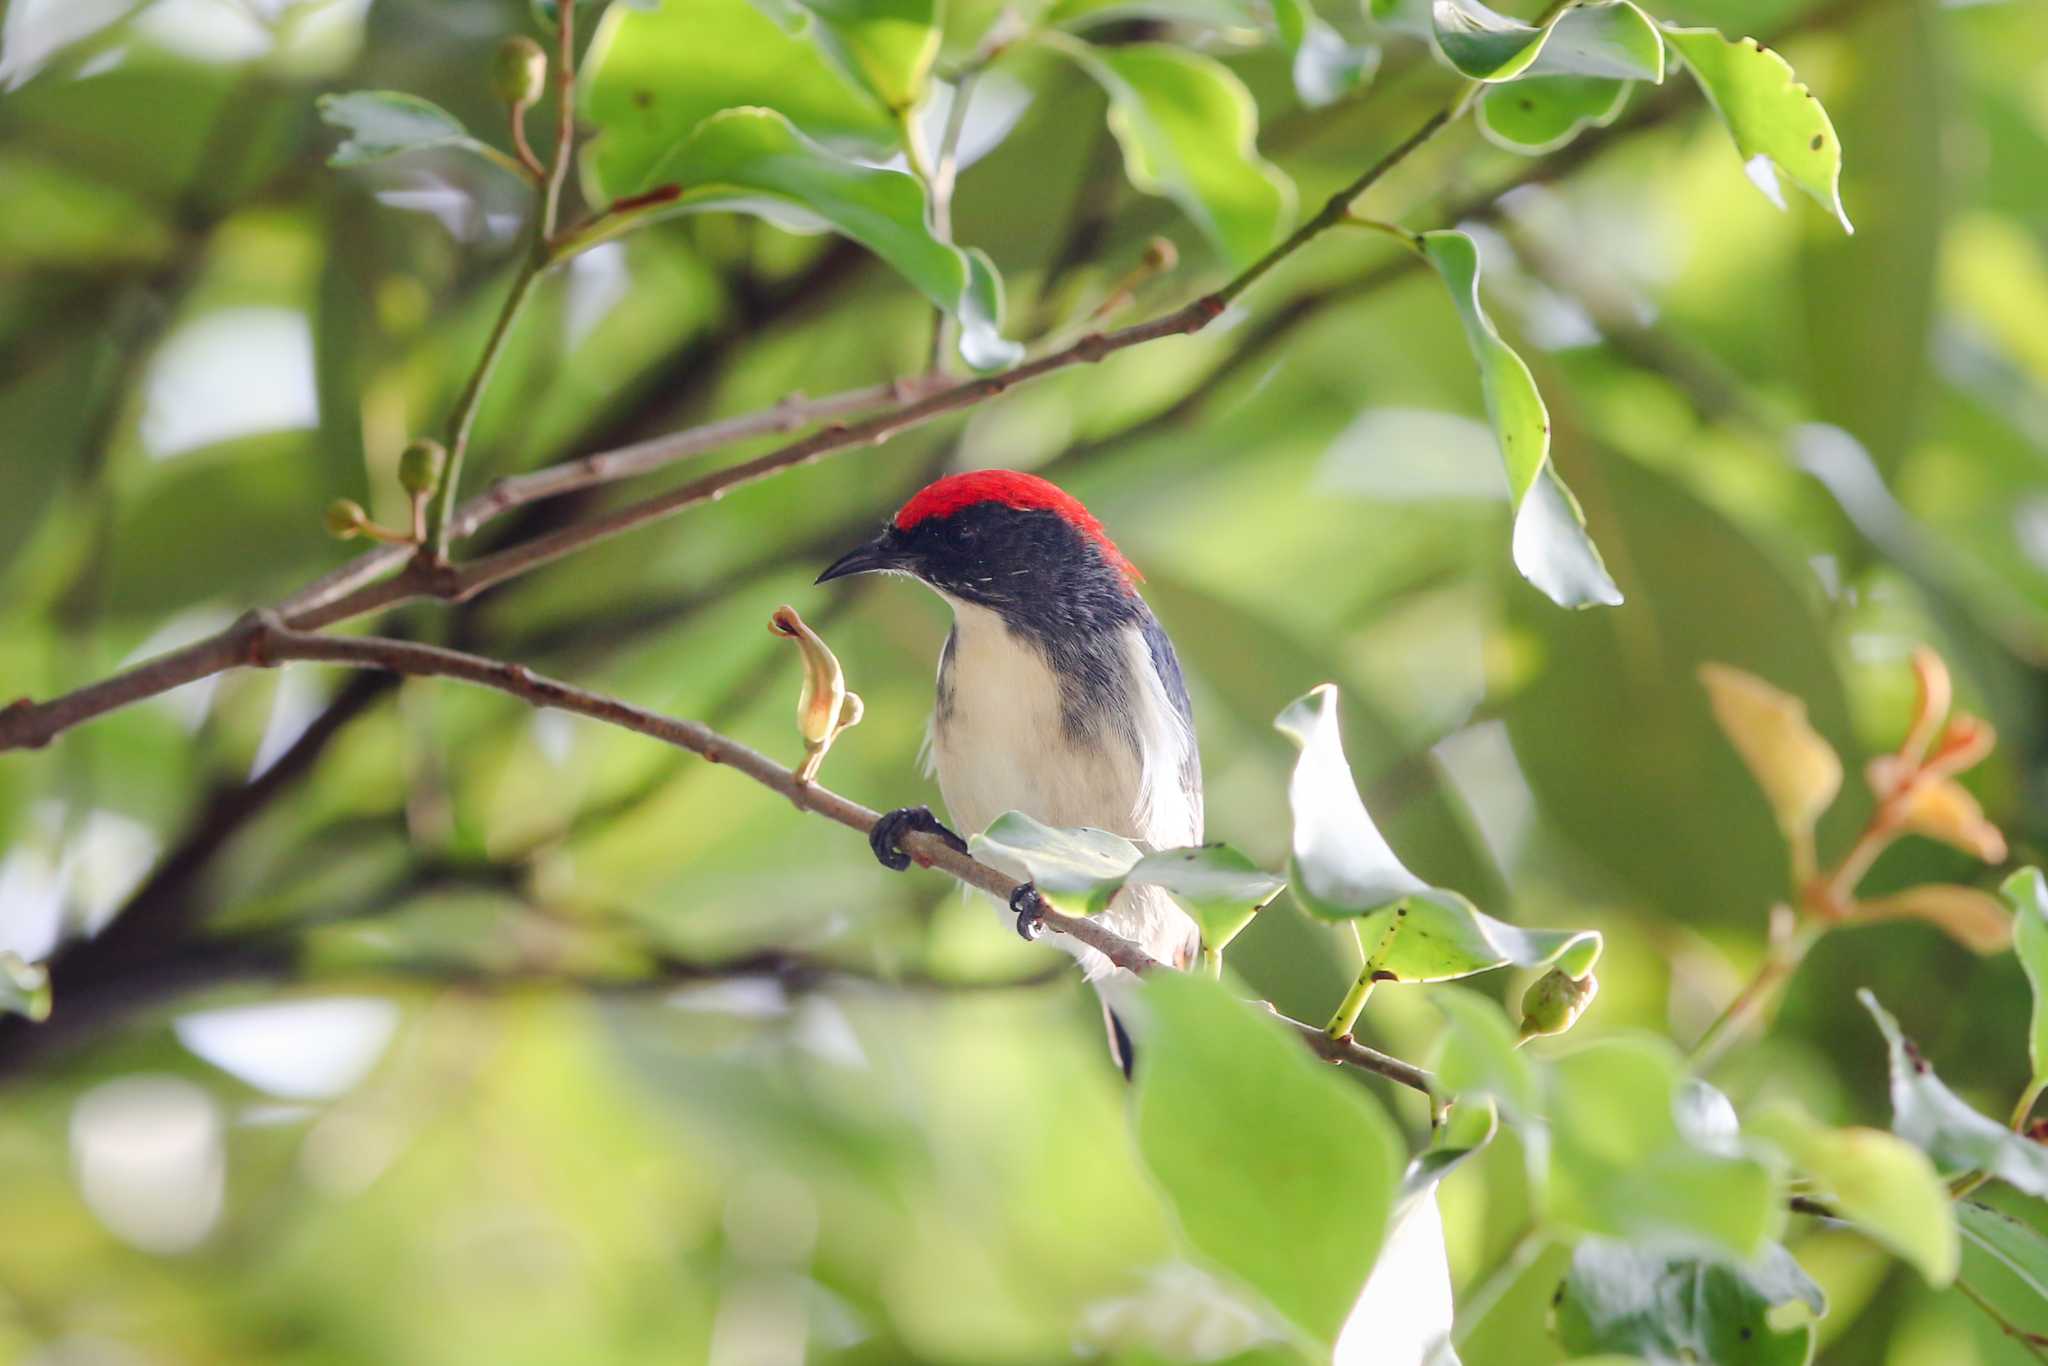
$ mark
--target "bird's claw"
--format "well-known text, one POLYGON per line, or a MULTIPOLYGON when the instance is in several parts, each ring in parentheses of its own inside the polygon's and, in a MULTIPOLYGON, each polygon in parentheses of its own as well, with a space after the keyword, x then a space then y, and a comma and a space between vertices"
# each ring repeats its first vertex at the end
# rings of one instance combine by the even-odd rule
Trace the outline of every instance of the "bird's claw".
POLYGON ((1033 883, 1026 882, 1019 885, 1009 898, 1009 907, 1016 916, 1016 927, 1018 935, 1027 942, 1034 942, 1043 933, 1045 902, 1033 883))
POLYGON ((901 840, 908 833, 919 831, 936 835, 950 847, 961 854, 969 853, 967 845, 958 835, 936 819, 927 806, 897 808, 881 815, 869 832, 869 843, 877 859, 886 867, 896 871, 906 870, 912 861, 911 855, 901 847, 901 840))

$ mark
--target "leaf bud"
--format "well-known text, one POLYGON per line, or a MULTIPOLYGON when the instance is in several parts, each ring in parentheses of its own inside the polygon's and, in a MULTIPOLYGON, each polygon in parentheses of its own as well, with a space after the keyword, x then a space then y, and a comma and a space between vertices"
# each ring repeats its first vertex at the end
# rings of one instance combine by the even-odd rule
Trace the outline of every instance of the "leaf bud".
POLYGON ((431 439, 422 438, 414 441, 402 453, 398 466, 398 480, 403 489, 410 494, 417 495, 432 492, 438 485, 447 457, 445 448, 438 442, 431 439))
POLYGON ((1590 972, 1584 978, 1574 978, 1559 969, 1554 968, 1529 986, 1522 999, 1521 1039, 1561 1034, 1569 1029, 1597 994, 1598 981, 1590 972))
POLYGON ((545 90, 548 66, 547 56, 538 43, 524 35, 510 35, 503 39, 494 51, 490 69, 490 78, 493 91, 500 100, 509 106, 526 107, 538 102, 545 90))
POLYGON ((359 503, 346 498, 333 500, 323 513, 325 526, 330 535, 343 540, 353 539, 363 534, 368 521, 368 515, 359 503))

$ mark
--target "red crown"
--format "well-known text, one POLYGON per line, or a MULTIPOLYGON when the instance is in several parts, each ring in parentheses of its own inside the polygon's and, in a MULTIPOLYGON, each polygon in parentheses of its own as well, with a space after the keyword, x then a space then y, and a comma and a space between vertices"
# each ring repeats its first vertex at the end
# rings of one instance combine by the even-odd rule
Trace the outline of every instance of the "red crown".
POLYGON ((985 470, 949 476, 932 483, 913 496, 897 514, 894 525, 905 532, 930 519, 947 517, 967 507, 994 502, 1018 510, 1050 510, 1097 544, 1108 561, 1132 583, 1144 577, 1118 549, 1101 524, 1080 501, 1047 480, 1031 474, 1006 470, 985 470))

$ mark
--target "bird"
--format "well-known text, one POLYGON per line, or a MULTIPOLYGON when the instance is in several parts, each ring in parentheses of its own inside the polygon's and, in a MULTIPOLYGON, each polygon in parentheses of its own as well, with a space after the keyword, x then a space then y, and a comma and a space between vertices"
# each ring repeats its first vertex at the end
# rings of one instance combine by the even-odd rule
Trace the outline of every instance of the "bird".
MULTIPOLYGON (((940 654, 925 753, 954 826, 977 832, 1011 809, 1054 827, 1089 826, 1125 837, 1148 851, 1197 845, 1203 833, 1203 790, 1191 701, 1174 646, 1140 593, 1141 575, 1082 502, 1041 476, 992 468, 942 477, 911 496, 877 536, 842 556, 819 574, 818 583, 875 573, 910 577, 936 592, 952 609, 953 625, 940 654)), ((1160 887, 1135 885, 1121 889, 1098 919, 1166 964, 1185 969, 1199 950, 1199 932, 1193 920, 1160 887)), ((925 806, 889 810, 872 828, 870 846, 884 866, 901 871, 911 862, 899 841, 913 829, 932 832, 964 853, 967 845, 925 806)), ((1112 1056, 1128 1078, 1134 1065, 1131 1037, 1116 1009, 1116 967, 1094 949, 1067 943, 1103 999, 1112 1056)), ((1028 881, 1010 901, 1020 935, 1037 936, 1044 904, 1028 881)))

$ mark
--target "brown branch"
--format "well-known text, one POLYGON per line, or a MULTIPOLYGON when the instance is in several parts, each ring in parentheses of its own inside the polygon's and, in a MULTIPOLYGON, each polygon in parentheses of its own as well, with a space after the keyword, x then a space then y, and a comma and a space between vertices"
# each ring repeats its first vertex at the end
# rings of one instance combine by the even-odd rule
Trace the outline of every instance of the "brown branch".
MULTIPOLYGON (((253 613, 237 626, 251 664, 269 668, 288 661, 322 662, 417 676, 447 677, 495 689, 538 707, 570 712, 657 739, 738 771, 790 800, 793 805, 866 834, 880 814, 815 783, 807 783, 770 757, 696 722, 668 717, 537 673, 523 665, 430 645, 379 637, 340 637, 293 629, 274 613, 253 613)), ((952 848, 935 834, 914 831, 904 837, 903 847, 921 866, 934 867, 1007 903, 1020 884, 1008 875, 952 848)), ((1090 918, 1070 916, 1048 907, 1044 913, 1045 927, 1097 951, 1119 968, 1137 974, 1167 968, 1143 949, 1090 918)), ((1363 1068, 1426 1092, 1428 1073, 1347 1039, 1330 1039, 1313 1026, 1281 1017, 1326 1059, 1363 1068)))

